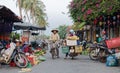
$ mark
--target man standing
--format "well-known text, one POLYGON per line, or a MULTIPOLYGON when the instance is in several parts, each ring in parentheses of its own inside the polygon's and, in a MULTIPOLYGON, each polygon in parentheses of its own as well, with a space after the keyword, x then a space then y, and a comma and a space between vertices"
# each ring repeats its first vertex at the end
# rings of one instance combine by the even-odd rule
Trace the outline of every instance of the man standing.
MULTIPOLYGON (((58 32, 58 30, 56 29, 54 29, 51 31, 52 33, 50 37, 50 40, 54 43, 58 42, 60 39, 58 32)), ((59 58, 59 48, 57 48, 59 47, 55 48, 57 53, 57 58, 59 58)))

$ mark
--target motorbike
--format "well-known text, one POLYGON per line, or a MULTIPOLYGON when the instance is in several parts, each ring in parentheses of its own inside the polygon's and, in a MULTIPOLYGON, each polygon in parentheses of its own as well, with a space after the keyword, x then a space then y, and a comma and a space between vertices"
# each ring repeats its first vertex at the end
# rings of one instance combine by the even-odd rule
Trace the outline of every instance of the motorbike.
POLYGON ((0 49, 0 63, 9 64, 12 62, 10 61, 14 61, 14 62, 16 65, 17 66, 21 68, 23 68, 27 67, 28 63, 28 60, 23 52, 21 52, 20 48, 16 48, 16 46, 12 47, 13 48, 8 48, 8 50, 5 46, 4 48, 2 44, 0 46, 1 51, 0 49))
POLYGON ((99 49, 98 55, 98 59, 101 63, 105 63, 106 61, 107 56, 114 54, 115 54, 115 49, 114 48, 110 50, 105 46, 103 45, 99 45, 100 51, 99 49))
POLYGON ((97 60, 103 63, 107 62, 106 61, 106 57, 111 54, 114 54, 114 50, 113 52, 114 48, 113 50, 109 50, 105 44, 106 43, 101 42, 103 43, 97 43, 93 44, 90 48, 91 48, 89 54, 90 59, 93 60, 97 60))
POLYGON ((41 50, 42 49, 46 52, 47 49, 48 51, 48 43, 44 41, 40 40, 36 40, 36 41, 31 42, 31 46, 35 49, 37 50, 41 50))

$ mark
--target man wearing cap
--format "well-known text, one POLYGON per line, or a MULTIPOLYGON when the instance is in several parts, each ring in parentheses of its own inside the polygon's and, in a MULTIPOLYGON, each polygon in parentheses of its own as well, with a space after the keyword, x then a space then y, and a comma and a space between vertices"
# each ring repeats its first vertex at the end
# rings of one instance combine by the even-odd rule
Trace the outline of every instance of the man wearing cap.
MULTIPOLYGON (((59 33, 58 35, 58 30, 56 29, 54 29, 51 31, 52 33, 50 37, 50 40, 55 43, 55 42, 60 40, 59 33)), ((59 57, 59 50, 60 49, 56 48, 57 54, 58 59, 59 57)))

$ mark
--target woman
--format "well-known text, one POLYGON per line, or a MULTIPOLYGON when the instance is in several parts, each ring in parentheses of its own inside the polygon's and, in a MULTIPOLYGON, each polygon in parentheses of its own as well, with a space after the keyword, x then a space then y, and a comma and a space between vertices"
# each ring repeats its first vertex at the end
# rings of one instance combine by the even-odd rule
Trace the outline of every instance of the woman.
MULTIPOLYGON (((52 33, 50 37, 50 41, 51 39, 52 43, 55 43, 60 40, 59 33, 58 35, 58 30, 56 29, 54 29, 51 31, 52 33)), ((58 48, 54 48, 56 49, 57 57, 58 59, 59 57, 59 48, 57 47, 58 48)))

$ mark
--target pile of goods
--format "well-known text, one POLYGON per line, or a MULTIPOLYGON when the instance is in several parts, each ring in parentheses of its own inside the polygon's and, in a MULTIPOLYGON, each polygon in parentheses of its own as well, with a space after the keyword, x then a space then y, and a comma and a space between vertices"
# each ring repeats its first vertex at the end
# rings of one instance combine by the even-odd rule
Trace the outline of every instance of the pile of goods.
POLYGON ((79 40, 79 38, 78 37, 74 35, 74 36, 67 37, 68 40, 79 40))

